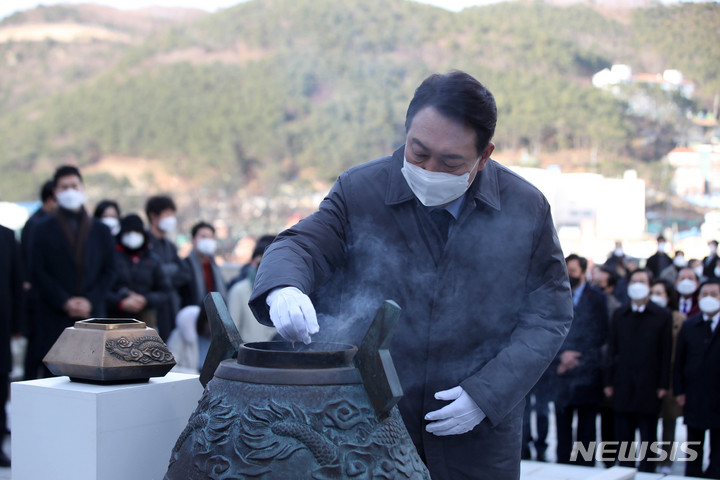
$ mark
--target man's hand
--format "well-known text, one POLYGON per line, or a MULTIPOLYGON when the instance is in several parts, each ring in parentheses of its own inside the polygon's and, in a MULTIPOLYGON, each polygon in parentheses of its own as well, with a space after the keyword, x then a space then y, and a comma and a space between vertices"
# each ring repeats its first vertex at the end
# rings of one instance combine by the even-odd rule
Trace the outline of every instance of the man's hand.
POLYGON ((669 392, 665 389, 658 389, 657 391, 657 395, 658 399, 661 399, 669 392))
POLYGON ((463 434, 471 430, 485 418, 485 414, 482 411, 462 387, 458 386, 448 390, 442 391, 435 393, 435 398, 439 400, 451 401, 453 402, 438 410, 429 413, 425 416, 425 420, 432 421, 425 427, 428 432, 438 436, 463 434))
POLYGON ((680 407, 684 407, 686 402, 686 398, 685 394, 681 394, 683 395, 677 395, 675 398, 675 399, 677 403, 680 407))
POLYGON ((604 393, 606 397, 610 398, 613 396, 614 392, 614 390, 612 386, 606 386, 604 389, 604 393))
POLYGON ((579 366, 582 353, 577 351, 567 350, 560 355, 560 364, 558 365, 557 372, 558 375, 562 375, 568 371, 573 369, 579 366))
POLYGON ((310 335, 319 331, 315 310, 309 297, 295 287, 280 287, 271 291, 266 298, 266 302, 269 307, 270 319, 282 337, 291 342, 301 341, 307 345, 311 342, 310 335))
POLYGON ((138 313, 143 310, 147 302, 144 296, 131 292, 128 296, 123 299, 120 306, 121 310, 132 313, 138 313))
POLYGON ((88 318, 90 315, 92 307, 90 303, 86 298, 82 297, 72 297, 68 299, 63 308, 68 314, 72 318, 88 318))

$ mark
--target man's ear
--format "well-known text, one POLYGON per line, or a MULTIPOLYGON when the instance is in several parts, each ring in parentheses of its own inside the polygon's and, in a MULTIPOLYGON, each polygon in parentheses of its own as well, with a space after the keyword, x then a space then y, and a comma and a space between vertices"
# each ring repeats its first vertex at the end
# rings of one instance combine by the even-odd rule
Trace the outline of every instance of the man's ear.
POLYGON ((495 147, 494 143, 489 142, 487 146, 482 153, 478 165, 478 171, 484 169, 495 147))

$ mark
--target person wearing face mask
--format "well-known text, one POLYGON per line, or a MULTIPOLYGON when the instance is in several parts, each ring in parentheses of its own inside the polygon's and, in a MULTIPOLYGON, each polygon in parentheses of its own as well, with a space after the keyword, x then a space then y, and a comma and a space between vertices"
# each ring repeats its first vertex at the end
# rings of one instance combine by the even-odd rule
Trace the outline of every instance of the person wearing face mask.
POLYGON ((703 258, 702 262, 702 266, 703 270, 702 276, 706 278, 720 278, 716 271, 716 268, 719 257, 717 252, 718 242, 717 240, 712 240, 708 242, 709 254, 703 258))
POLYGON ((684 251, 680 250, 676 250, 674 255, 672 264, 664 268, 660 273, 659 278, 667 280, 674 284, 677 279, 678 273, 682 268, 686 268, 688 265, 688 261, 685 256, 684 251))
POLYGON ((696 443, 693 447, 697 454, 697 458, 686 463, 685 476, 720 479, 720 391, 720 343, 718 329, 720 314, 720 279, 708 279, 700 286, 699 293, 700 314, 687 318, 678 335, 675 367, 674 372, 674 389, 678 402, 683 408, 684 419, 687 429, 687 441, 696 443), (708 446, 710 462, 708 468, 703 472, 706 430, 711 440, 708 446))
MULTIPOLYGON (((195 224, 191 231, 193 247, 188 256, 184 261, 186 268, 191 274, 191 281, 180 290, 183 307, 194 304, 202 307, 206 294, 217 291, 226 302, 227 300, 227 287, 221 272, 214 259, 217 247, 215 228, 209 223, 202 221, 195 224)), ((199 368, 201 369, 210 344, 210 335, 209 324, 204 315, 197 322, 199 356, 200 354, 199 368)))
POLYGON ((163 268, 171 284, 170 300, 163 306, 157 308, 157 320, 158 332, 162 339, 166 340, 174 326, 174 320, 182 304, 180 290, 187 287, 191 279, 191 273, 178 255, 176 245, 170 238, 177 228, 176 206, 172 198, 163 195, 149 197, 146 202, 145 211, 149 224, 149 244, 154 254, 161 259, 163 268))
POLYGON ((93 216, 97 218, 109 228, 113 236, 116 236, 120 230, 120 220, 121 214, 119 205, 115 201, 106 199, 99 202, 95 208, 93 216))
MULTIPOLYGON (((670 370, 672 373, 675 359, 677 336, 687 316, 678 311, 678 296, 673 285, 665 279, 656 279, 651 282, 651 302, 668 309, 672 312, 672 330, 673 340, 672 345, 670 370)), ((661 462, 660 473, 671 474, 672 458, 671 453, 672 443, 675 439, 676 423, 678 417, 682 416, 682 409, 677 402, 671 383, 670 391, 662 398, 661 409, 662 435, 661 441, 668 442, 660 447, 667 453, 667 459, 661 462)))
POLYGON ((119 318, 133 318, 145 322, 149 327, 156 328, 156 320, 157 310, 168 302, 171 288, 169 282, 163 270, 161 260, 149 249, 148 240, 148 235, 144 228, 142 220, 137 214, 131 214, 124 217, 120 222, 120 229, 116 236, 117 242, 115 252, 116 276, 114 284, 106 298, 109 317, 119 318))
POLYGON ((654 278, 657 278, 664 269, 672 264, 672 259, 665 253, 666 243, 665 239, 661 234, 657 238, 657 246, 658 244, 657 252, 648 258, 646 264, 646 268, 652 272, 654 278))
POLYGON ((625 267, 625 259, 626 257, 621 240, 615 241, 615 246, 612 252, 610 252, 606 261, 602 266, 609 269, 617 274, 619 278, 623 278, 627 275, 627 271, 625 267))
POLYGON ((416 90, 405 115, 406 143, 390 155, 344 171, 316 212, 281 234, 263 254, 249 306, 261 324, 274 325, 287 341, 331 340, 359 344, 379 306, 390 298, 403 309, 389 348, 404 393, 398 407, 406 428, 433 479, 488 478, 499 480, 519 479, 524 399, 554 358, 572 322, 572 299, 563 255, 555 231, 548 202, 538 189, 491 158, 498 109, 490 91, 468 73, 458 71, 428 76, 416 90))
POLYGON ((678 304, 678 310, 688 317, 695 315, 700 312, 699 306, 697 300, 697 295, 698 279, 693 268, 686 267, 679 270, 675 284, 675 288, 679 295, 678 304))
MULTIPOLYGON (((558 353, 555 364, 555 395, 554 399, 557 437, 557 462, 562 463, 571 463, 571 454, 573 447, 573 438, 587 448, 596 438, 596 420, 600 404, 603 400, 603 346, 607 343, 608 321, 607 299, 603 293, 585 281, 588 260, 572 253, 565 259, 573 295, 574 313, 573 324, 558 353), (573 433, 573 420, 576 416, 576 429, 573 433)), ((574 463, 580 465, 593 466, 595 462, 578 458, 574 463)))
MULTIPOLYGON (((114 242, 109 229, 98 220, 89 216, 84 208, 85 198, 85 189, 80 172, 75 166, 60 166, 54 174, 54 195, 58 203, 58 210, 35 227, 32 258, 32 286, 37 289, 36 315, 38 331, 38 356, 42 359, 65 328, 73 325, 75 321, 95 317, 102 317, 106 315, 105 299, 115 276, 114 253, 114 242)), ((50 372, 44 367, 44 376, 50 376, 50 372)))
MULTIPOLYGON (((638 269, 629 276, 628 295, 631 300, 629 304, 615 311, 611 320, 608 344, 608 364, 606 372, 605 394, 613 399, 613 408, 615 420, 615 438, 618 442, 635 442, 635 431, 639 430, 641 442, 655 442, 661 400, 667 393, 669 387, 672 334, 672 317, 669 310, 650 301, 650 272, 644 269, 638 269)), ((652 473, 655 464, 647 456, 639 463, 639 471, 652 473)), ((631 460, 619 461, 621 466, 635 468, 635 462, 631 460)))
POLYGON ((42 358, 37 350, 37 322, 36 317, 37 291, 33 287, 31 282, 32 262, 32 248, 36 226, 44 219, 53 214, 57 208, 57 202, 54 195, 54 180, 48 180, 41 186, 40 193, 41 205, 26 222, 21 232, 21 247, 23 263, 24 277, 23 288, 26 296, 25 307, 25 322, 23 326, 23 333, 27 340, 27 344, 24 362, 24 380, 30 380, 37 379, 41 372, 42 358))

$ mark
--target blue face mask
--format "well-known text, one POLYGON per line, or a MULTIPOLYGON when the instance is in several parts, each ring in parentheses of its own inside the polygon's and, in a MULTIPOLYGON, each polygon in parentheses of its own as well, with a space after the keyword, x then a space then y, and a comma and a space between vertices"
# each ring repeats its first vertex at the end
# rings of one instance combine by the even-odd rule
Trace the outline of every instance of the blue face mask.
POLYGON ((478 159, 468 172, 461 175, 456 175, 443 172, 431 172, 410 163, 404 158, 403 166, 401 171, 409 186, 415 195, 422 204, 429 207, 445 205, 455 200, 464 194, 470 186, 469 181, 471 173, 479 163, 480 157, 478 159))

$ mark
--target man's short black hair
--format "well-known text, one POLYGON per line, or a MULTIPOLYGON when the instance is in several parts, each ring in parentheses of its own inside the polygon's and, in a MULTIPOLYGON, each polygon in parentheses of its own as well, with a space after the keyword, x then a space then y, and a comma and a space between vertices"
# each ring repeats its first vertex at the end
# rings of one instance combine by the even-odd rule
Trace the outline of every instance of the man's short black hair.
POLYGON ((628 278, 628 282, 629 284, 633 276, 639 273, 644 273, 647 275, 649 284, 652 283, 653 279, 653 273, 649 269, 643 268, 638 268, 629 274, 628 278))
POLYGON ((452 71, 446 74, 434 74, 426 78, 416 90, 407 110, 405 126, 408 132, 416 114, 426 107, 433 107, 444 116, 471 128, 476 132, 476 147, 479 154, 485 149, 494 135, 497 119, 497 109, 494 97, 489 90, 472 76, 462 71, 452 71))
POLYGON ((659 235, 656 240, 657 240, 658 244, 660 242, 665 242, 665 239, 663 235, 659 235))
POLYGON ((262 235, 257 241, 254 248, 251 258, 255 259, 255 258, 263 255, 267 247, 273 242, 276 237, 275 235, 262 235))
POLYGON ((601 267, 600 270, 601 271, 608 274, 607 285, 609 287, 614 287, 616 286, 619 279, 619 277, 617 273, 613 270, 606 267, 601 267))
POLYGON ((176 206, 173 200, 169 196, 161 195, 151 197, 146 201, 145 210, 146 215, 150 220, 150 214, 157 215, 164 211, 168 209, 175 211, 177 211, 176 206))
POLYGON ((714 244, 717 248, 718 244, 718 241, 713 239, 708 242, 708 244, 714 244))
POLYGON ((720 279, 711 277, 702 282, 697 290, 698 294, 705 285, 710 285, 708 284, 716 285, 720 285, 720 279))
POLYGON ((194 238, 199 230, 203 228, 209 228, 213 233, 214 235, 216 232, 215 227, 209 223, 204 221, 200 221, 193 226, 191 230, 191 234, 192 238, 194 238))
POLYGON ((53 188, 56 187, 59 180, 61 178, 69 176, 77 176, 82 183, 82 176, 78 168, 74 166, 68 165, 63 165, 58 167, 55 172, 53 176, 53 188))
POLYGON ((44 182, 41 188, 40 193, 41 202, 44 203, 48 200, 54 197, 54 180, 48 180, 44 182))
POLYGON ((568 255, 565 259, 566 265, 571 261, 578 261, 580 267, 582 272, 584 273, 588 270, 587 269, 588 262, 586 258, 573 253, 573 254, 568 255))

